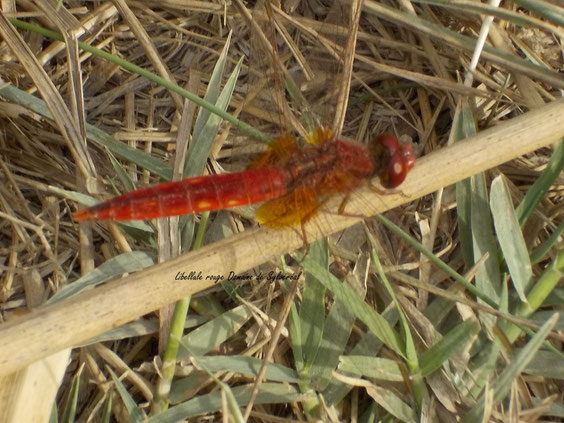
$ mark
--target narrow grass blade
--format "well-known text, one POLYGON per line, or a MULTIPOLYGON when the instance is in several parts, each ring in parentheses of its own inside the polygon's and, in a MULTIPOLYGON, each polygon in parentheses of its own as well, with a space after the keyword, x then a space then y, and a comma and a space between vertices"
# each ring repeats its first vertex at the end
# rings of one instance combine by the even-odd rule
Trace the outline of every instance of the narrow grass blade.
MULTIPOLYGON (((515 313, 520 317, 528 317, 544 304, 549 295, 554 292, 556 287, 561 281, 564 275, 564 249, 560 249, 554 259, 535 283, 527 295, 527 302, 518 305, 515 313)), ((514 325, 508 325, 505 334, 510 342, 514 342, 521 333, 522 329, 514 325)), ((561 305, 564 301, 557 301, 557 305, 561 305)))
MULTIPOLYGON (((147 170, 156 175, 166 180, 170 180, 172 176, 172 171, 170 165, 139 150, 133 149, 126 144, 118 141, 102 130, 92 125, 86 124, 87 137, 100 145, 107 148, 113 153, 127 161, 147 170)), ((0 88, 0 96, 14 103, 19 104, 49 120, 54 120, 44 101, 11 85, 0 88)))
POLYGON ((344 353, 346 347, 356 318, 352 312, 341 299, 336 298, 328 314, 323 331, 323 338, 319 347, 319 352, 311 368, 310 375, 316 390, 322 391, 327 387, 333 378, 332 373, 336 368, 339 362, 340 355, 344 353))
MULTIPOLYGON (((381 349, 384 344, 373 332, 368 331, 358 342, 352 349, 349 354, 351 356, 361 356, 374 357, 379 354, 381 349)), ((328 387, 322 392, 323 397, 328 405, 335 405, 341 402, 350 391, 352 386, 333 380, 332 380, 328 387)), ((390 307, 382 314, 390 326, 394 327, 397 323, 398 319, 398 315, 396 309, 390 307)))
POLYGON ((397 362, 391 359, 377 357, 373 357, 353 355, 348 355, 340 357, 339 371, 358 375, 363 377, 394 382, 403 382, 403 376, 397 362))
POLYGON ((299 315, 299 310, 295 300, 291 307, 288 317, 288 324, 289 336, 292 341, 292 353, 294 361, 294 365, 297 372, 301 374, 304 369, 303 346, 301 323, 299 315))
MULTIPOLYGON (((460 48, 468 52, 472 52, 475 47, 476 40, 472 37, 464 35, 425 19, 414 15, 409 15, 405 12, 396 10, 391 7, 379 2, 370 1, 365 3, 363 7, 363 11, 370 15, 377 14, 381 18, 394 22, 398 22, 423 34, 427 34, 432 37, 448 44, 455 48, 460 48)), ((564 87, 564 82, 561 77, 557 72, 535 64, 512 53, 505 52, 491 45, 485 45, 482 54, 482 58, 489 61, 500 64, 509 70, 520 72, 558 87, 564 87)))
POLYGON ((55 402, 52 407, 48 422, 51 423, 58 423, 58 417, 57 406, 55 402))
POLYGON ((141 410, 137 405, 134 400, 125 387, 121 382, 117 376, 109 366, 106 366, 106 368, 110 374, 120 396, 128 412, 130 419, 135 423, 140 423, 146 420, 141 410))
MULTIPOLYGON (((219 372, 224 371, 238 373, 247 376, 256 376, 258 373, 263 363, 261 359, 243 356, 201 356, 197 358, 197 362, 203 366, 211 372, 219 372)), ((281 365, 271 363, 267 365, 265 380, 276 382, 299 383, 301 380, 295 370, 291 368, 281 365)))
POLYGON ((144 319, 142 318, 111 330, 99 336, 93 338, 77 346, 82 346, 91 345, 102 342, 115 341, 153 334, 157 333, 159 328, 157 320, 153 319, 144 319))
POLYGON ((46 302, 46 304, 52 304, 75 295, 85 289, 94 287, 124 273, 128 273, 144 269, 155 264, 156 260, 154 256, 144 252, 137 251, 119 255, 108 260, 89 273, 77 280, 73 283, 65 286, 46 302))
MULTIPOLYGON (((253 127, 237 119, 231 115, 213 105, 208 103, 196 95, 161 77, 155 74, 118 57, 83 42, 78 41, 78 46, 82 49, 142 76, 186 98, 231 123, 238 128, 259 140, 265 142, 269 142, 269 138, 253 127)), ((63 35, 26 22, 15 19, 11 19, 12 24, 17 27, 35 32, 52 39, 63 41, 63 35)))
POLYGON ((499 254, 490 213, 487 189, 484 174, 474 175, 471 179, 472 194, 471 205, 471 216, 472 236, 474 259, 476 260, 487 254, 490 256, 483 266, 479 267, 476 274, 476 287, 483 293, 498 303, 501 293, 501 278, 498 259, 499 254))
POLYGON ((527 192, 516 210, 518 219, 521 225, 524 225, 528 218, 533 212, 538 204, 545 196, 561 173, 564 168, 564 141, 561 141, 556 147, 547 167, 537 179, 527 192))
MULTIPOLYGON (((170 408, 166 411, 148 419, 147 423, 162 423, 177 422, 195 416, 207 413, 211 413, 220 411, 222 407, 221 392, 213 392, 209 394, 201 395, 183 403, 170 408)), ((301 393, 295 388, 286 384, 263 383, 254 404, 281 404, 298 402, 306 400, 309 396, 301 393)), ((232 388, 231 390, 235 399, 240 406, 244 405, 249 401, 253 387, 253 383, 232 388)))
MULTIPOLYGON (((198 176, 202 174, 206 162, 208 158, 221 122, 221 118, 205 109, 200 109, 199 113, 194 126, 194 131, 192 140, 189 146, 188 155, 185 165, 184 172, 184 177, 198 176)), ((206 94, 206 100, 211 101, 218 102, 214 104, 221 110, 226 110, 231 100, 233 92, 242 64, 242 59, 240 59, 235 68, 229 77, 221 93, 217 96, 225 65, 226 56, 222 53, 214 69, 206 94)))
MULTIPOLYGON (((182 338, 182 342, 189 346, 191 352, 196 355, 203 355, 219 345, 238 331, 253 315, 246 306, 240 306, 228 311, 198 328, 182 338)), ((177 359, 186 359, 187 356, 185 351, 179 351, 177 359)))
MULTIPOLYGON (((523 372, 533 376, 540 377, 552 378, 564 381, 564 362, 561 357, 550 351, 540 350, 535 354, 535 359, 529 362, 523 372)), ((517 352, 521 350, 518 348, 517 352)))
POLYGON ((477 342, 475 348, 480 348, 479 351, 469 364, 470 371, 470 375, 465 377, 466 385, 469 386, 469 397, 478 397, 486 385, 490 380, 495 371, 501 348, 501 342, 488 342, 481 338, 481 344, 477 342))
POLYGON ((116 141, 113 137, 102 130, 92 125, 88 124, 86 126, 88 138, 105 147, 113 153, 125 161, 136 165, 140 168, 147 170, 153 174, 167 181, 172 180, 172 170, 169 164, 144 152, 133 148, 125 143, 116 141))
POLYGON ((69 395, 68 396, 63 413, 61 417, 61 423, 71 423, 75 421, 76 409, 77 409, 78 397, 80 385, 80 378, 82 374, 83 367, 82 365, 78 372, 74 375, 69 395))
MULTIPOLYGON (((468 178, 461 181, 456 184, 456 194, 458 225, 459 236, 463 259, 467 268, 471 268, 475 261, 472 243, 471 214, 471 180, 468 178)), ((471 109, 465 105, 459 103, 456 110, 450 135, 449 143, 462 140, 476 133, 473 114, 471 109)))
POLYGON ((414 423, 418 421, 417 416, 414 410, 391 391, 374 385, 367 388, 366 391, 378 404, 396 418, 403 422, 410 423, 414 423))
POLYGON ((330 290, 346 304, 356 317, 365 323, 371 331, 389 347, 400 356, 405 357, 405 346, 402 340, 385 319, 367 304, 364 301, 349 285, 344 284, 335 277, 313 261, 308 262, 308 271, 323 284, 326 288, 330 290))
POLYGON ((533 251, 531 255, 530 259, 533 264, 536 264, 541 261, 552 248, 556 246, 560 238, 564 232, 564 220, 562 220, 558 226, 550 236, 540 247, 533 251))
MULTIPOLYGON (((507 9, 499 7, 494 7, 488 3, 480 3, 468 2, 462 3, 445 0, 417 0, 417 3, 432 5, 449 8, 458 13, 465 11, 471 11, 485 15, 490 15, 505 21, 508 21, 517 27, 522 27, 526 28, 535 27, 543 28, 551 32, 557 32, 561 29, 529 14, 520 13, 512 9, 507 9)), ((553 6, 543 1, 535 0, 517 0, 516 3, 524 7, 528 5, 536 5, 528 8, 540 16, 544 15, 543 10, 547 11, 546 18, 563 27, 564 21, 557 19, 562 19, 560 10, 557 6, 553 6), (545 5, 552 8, 545 9, 545 5)))
MULTIPOLYGON (((217 115, 213 115, 208 111, 201 108, 194 126, 193 137, 189 145, 188 153, 183 173, 184 178, 198 176, 202 174, 221 123, 221 119, 217 115)), ((219 87, 222 78, 225 65, 227 45, 214 68, 206 94, 207 101, 217 101, 216 106, 223 110, 227 110, 242 64, 242 60, 240 60, 229 77, 227 82, 218 97, 219 87)), ((184 218, 181 225, 183 234, 182 239, 182 245, 184 250, 188 249, 192 242, 194 219, 191 215, 184 218)), ((201 223, 197 236, 203 238, 206 225, 201 223)), ((202 223, 206 222, 208 214, 206 213, 202 223)))
POLYGON ((399 227, 382 215, 377 215, 376 219, 383 223, 385 226, 405 241, 411 246, 419 252, 423 254, 431 260, 431 262, 459 283, 466 289, 474 295, 479 298, 492 307, 496 307, 496 303, 473 285, 436 256, 399 227))
MULTIPOLYGON (((116 174, 120 180, 122 184, 128 192, 136 189, 136 187, 129 175, 121 164, 109 150, 107 152, 108 156, 116 174)), ((122 194, 117 192, 116 195, 122 194)))
POLYGON ((111 390, 109 395, 107 395, 106 400, 104 403, 103 411, 99 421, 102 423, 110 423, 112 415, 112 399, 111 390))
POLYGON ((527 302, 525 293, 532 284, 532 268, 524 238, 518 221, 515 212, 509 191, 503 176, 498 176, 493 181, 491 187, 490 206, 494 222, 497 237, 514 286, 522 302, 527 302))
POLYGON ((471 268, 474 262, 474 255, 472 245, 471 216, 470 211, 471 211, 470 200, 471 187, 470 178, 468 178, 456 183, 456 198, 457 208, 456 210, 457 216, 459 237, 462 255, 466 268, 471 268))
POLYGON ((326 287, 307 271, 310 262, 314 262, 327 273, 329 266, 329 255, 327 241, 323 239, 312 244, 303 264, 306 271, 305 283, 302 300, 299 310, 301 333, 302 349, 304 364, 304 370, 308 372, 317 356, 323 335, 325 320, 325 301, 326 287))
POLYGON ((219 387, 222 403, 222 409, 223 413, 229 415, 230 419, 237 423, 244 423, 245 421, 242 411, 229 385, 218 379, 204 363, 199 360, 189 349, 181 340, 177 340, 185 349, 191 358, 191 361, 198 370, 203 370, 214 383, 219 387))
POLYGON ((561 26, 564 26, 564 18, 562 13, 562 9, 559 7, 557 3, 553 4, 545 1, 533 0, 516 0, 516 4, 524 8, 526 8, 532 11, 536 14, 554 22, 561 26))
POLYGON ((426 377, 438 369, 457 352, 462 348, 479 332, 479 328, 477 324, 471 320, 467 320, 456 326, 450 331, 438 342, 420 356, 420 370, 423 377, 426 377))
POLYGON ((411 329, 400 303, 383 269, 374 247, 375 242, 369 231, 365 230, 369 240, 372 245, 371 254, 373 263, 380 278, 392 300, 395 305, 399 318, 400 325, 402 330, 405 346, 405 353, 406 363, 409 369, 409 373, 414 376, 411 380, 413 394, 416 400, 418 410, 421 406, 424 398, 428 396, 426 387, 422 379, 419 375, 420 371, 419 366, 419 360, 411 332, 411 329))
POLYGON ((399 320, 404 336, 404 340, 406 347, 406 354, 407 362, 411 372, 418 372, 419 367, 417 354, 407 319, 399 301, 386 275, 374 248, 375 242, 370 232, 366 230, 368 238, 372 246, 371 253, 372 260, 379 277, 393 301, 398 312, 399 320))
MULTIPOLYGON (((552 329, 558 318, 558 314, 556 312, 555 315, 545 323, 527 344, 524 348, 522 348, 509 364, 494 381, 493 388, 493 401, 492 406, 494 406, 503 400, 509 392, 514 381, 526 367, 529 362, 534 359, 536 353, 542 345, 548 334, 552 329)), ((463 423, 477 423, 481 421, 484 413, 485 405, 485 399, 483 394, 478 402, 469 412, 465 417, 463 423)))

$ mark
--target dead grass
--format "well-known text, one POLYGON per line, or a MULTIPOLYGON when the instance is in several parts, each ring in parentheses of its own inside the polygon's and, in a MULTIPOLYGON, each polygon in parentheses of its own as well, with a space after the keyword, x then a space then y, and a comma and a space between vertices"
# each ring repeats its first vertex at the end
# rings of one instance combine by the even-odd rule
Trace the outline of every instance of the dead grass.
POLYGON ((473 2, 367 2, 330 9, 316 0, 272 9, 277 35, 261 6, 178 1, 148 2, 26 2, 4 2, 0 22, 2 62, 0 164, 0 317, 0 396, 7 421, 46 420, 54 401, 61 421, 140 420, 144 413, 159 421, 243 416, 266 421, 317 419, 328 421, 368 419, 466 421, 536 421, 562 418, 562 324, 555 313, 562 305, 562 147, 556 144, 564 135, 562 30, 552 4, 495 7, 473 2), (205 216, 195 222, 180 219, 129 225, 74 223, 70 214, 90 195, 100 200, 130 188, 183 177, 186 163, 193 174, 236 170, 262 143, 250 140, 238 118, 271 137, 285 129, 306 136, 315 114, 336 132, 362 142, 381 132, 392 132, 412 143, 419 161, 399 192, 381 197, 366 189, 354 195, 346 209, 351 216, 335 216, 339 198, 306 227, 310 250, 305 258, 276 259, 303 246, 301 231, 252 228, 244 210, 236 214, 219 213, 207 228, 205 216), (184 144, 198 129, 197 109, 176 86, 206 97, 221 108, 221 88, 231 83, 234 89, 226 122, 203 131, 204 150, 184 144), (474 73, 468 74, 485 12, 496 16, 474 73), (37 32, 14 28, 11 16, 63 34, 64 43, 37 32), (403 235, 383 221, 371 218, 361 227, 355 215, 371 216, 401 205, 387 216, 412 236, 403 235), (258 277, 271 271, 297 277, 299 284, 293 304, 293 277, 286 283, 258 277), (128 271, 128 276, 79 293, 66 289, 92 287, 128 271), (212 277, 231 273, 244 275, 241 281, 216 281, 212 277), (104 58, 78 41, 111 53, 104 58), (282 94, 282 77, 296 81, 282 94), (40 307, 58 291, 59 302, 40 307), (193 237, 202 248, 188 254, 193 237), (455 142, 475 134, 470 143, 455 142), (313 242, 336 232, 327 242, 313 242))

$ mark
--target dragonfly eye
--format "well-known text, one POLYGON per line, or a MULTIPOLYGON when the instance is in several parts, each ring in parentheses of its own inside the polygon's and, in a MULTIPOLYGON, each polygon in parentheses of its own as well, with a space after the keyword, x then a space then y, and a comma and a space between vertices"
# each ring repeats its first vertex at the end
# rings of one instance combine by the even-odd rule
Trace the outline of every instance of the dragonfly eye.
POLYGON ((383 186, 387 188, 392 188, 396 187, 402 183, 406 176, 409 170, 405 161, 404 157, 399 152, 395 152, 389 159, 388 165, 386 169, 383 169, 383 173, 380 178, 383 186))
POLYGON ((402 151, 402 155, 404 158, 408 171, 412 169, 415 163, 415 157, 413 154, 412 146, 410 144, 404 143, 400 143, 400 146, 402 151))
POLYGON ((405 143, 400 143, 397 138, 390 134, 382 134, 373 141, 370 146, 370 152, 378 175, 381 183, 385 188, 394 188, 401 184, 409 171, 413 167, 415 160, 411 146, 405 143))

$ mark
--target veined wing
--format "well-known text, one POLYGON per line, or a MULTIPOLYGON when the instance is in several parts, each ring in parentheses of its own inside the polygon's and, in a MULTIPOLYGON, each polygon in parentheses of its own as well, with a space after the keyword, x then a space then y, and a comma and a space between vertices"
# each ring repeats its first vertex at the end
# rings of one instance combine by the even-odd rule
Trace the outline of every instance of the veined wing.
POLYGON ((286 22, 300 31, 304 40, 303 56, 310 70, 311 77, 308 78, 305 71, 295 77, 303 97, 302 101, 306 115, 314 124, 313 129, 321 126, 330 128, 335 135, 340 136, 347 108, 361 7, 361 2, 354 1, 336 0, 326 16, 316 16, 312 19, 303 17, 312 15, 301 11, 296 19, 277 8, 273 7, 279 16, 279 21, 286 22), (311 110, 315 110, 316 118, 311 118, 314 114, 311 110))
POLYGON ((305 140, 314 129, 322 126, 331 128, 337 136, 340 132, 347 105, 360 5, 355 2, 336 1, 328 16, 315 16, 315 11, 307 10, 309 5, 301 3, 293 13, 287 13, 267 1, 258 1, 252 15, 244 8, 242 13, 247 15, 250 27, 251 47, 250 73, 247 92, 255 94, 254 87, 265 86, 252 100, 246 101, 245 111, 275 127, 269 130, 259 125, 265 133, 287 132, 301 135, 305 140), (301 16, 313 16, 313 20, 306 20, 301 16), (269 82, 264 84, 265 77, 269 82))

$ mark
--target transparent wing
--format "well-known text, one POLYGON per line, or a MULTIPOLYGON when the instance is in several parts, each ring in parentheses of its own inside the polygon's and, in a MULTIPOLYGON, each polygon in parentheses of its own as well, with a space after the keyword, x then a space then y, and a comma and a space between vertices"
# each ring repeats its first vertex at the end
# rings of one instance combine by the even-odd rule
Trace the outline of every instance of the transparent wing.
POLYGON ((308 2, 302 2, 291 15, 272 5, 273 19, 277 28, 284 28, 287 33, 295 34, 294 41, 295 49, 288 43, 289 59, 286 63, 289 70, 285 80, 285 85, 288 95, 299 109, 301 117, 309 132, 320 126, 329 127, 335 135, 340 135, 347 107, 360 11, 360 6, 358 2, 335 1, 327 15, 317 14, 315 10, 310 10, 308 2))
POLYGON ((271 2, 259 0, 251 13, 247 8, 241 12, 247 16, 251 46, 244 110, 244 120, 259 121, 260 128, 271 134, 286 132, 306 137, 317 127, 330 127, 337 136, 340 132, 347 104, 360 7, 357 2, 335 1, 328 14, 314 10, 308 2, 302 2, 290 13, 285 12, 271 2))

